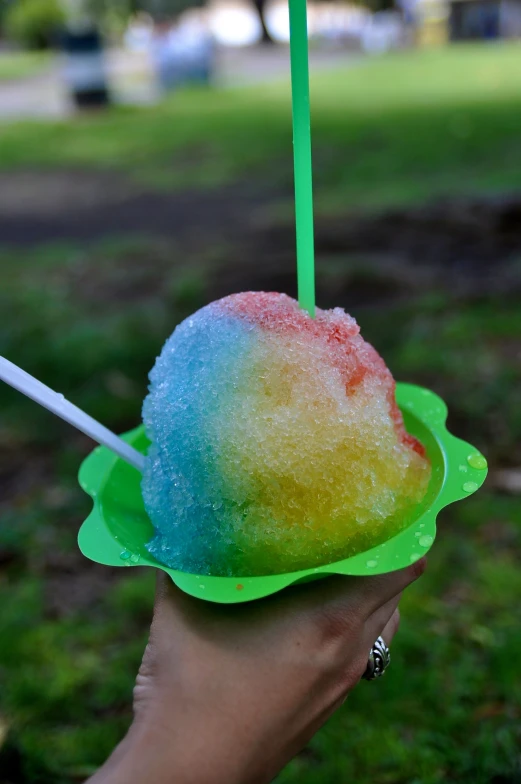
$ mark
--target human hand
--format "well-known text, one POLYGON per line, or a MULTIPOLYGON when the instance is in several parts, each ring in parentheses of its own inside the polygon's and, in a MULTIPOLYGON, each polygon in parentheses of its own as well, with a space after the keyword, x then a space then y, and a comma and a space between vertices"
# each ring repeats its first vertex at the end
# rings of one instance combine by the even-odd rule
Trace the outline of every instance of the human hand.
POLYGON ((164 573, 159 574, 155 608, 150 637, 134 689, 134 721, 128 734, 102 769, 90 780, 92 784, 262 784, 269 781, 298 753, 345 699, 365 671, 371 647, 380 634, 389 645, 398 628, 399 616, 397 608, 402 590, 424 573, 424 559, 404 570, 385 575, 363 578, 336 577, 292 588, 262 601, 230 606, 202 602, 181 592, 164 573))

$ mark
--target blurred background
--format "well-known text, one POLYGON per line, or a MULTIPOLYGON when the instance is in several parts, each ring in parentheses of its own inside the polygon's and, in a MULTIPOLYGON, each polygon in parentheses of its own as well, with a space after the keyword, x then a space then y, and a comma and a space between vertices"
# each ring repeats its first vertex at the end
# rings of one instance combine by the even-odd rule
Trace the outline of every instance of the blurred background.
MULTIPOLYGON (((279 784, 519 784, 521 780, 521 568, 521 42, 521 1, 509 0, 372 0, 356 5, 324 1, 309 4, 315 182, 318 305, 343 307, 353 314, 399 380, 427 385, 448 401, 451 429, 486 453, 492 469, 483 491, 443 512, 427 575, 404 597, 402 630, 393 647, 393 664, 383 683, 361 685, 338 713, 278 779, 279 784)), ((143 0, 0 0, 0 352, 119 432, 137 425, 149 371, 163 342, 181 319, 211 300, 239 290, 264 289, 296 294, 287 6, 279 0, 143 0)), ((129 727, 133 679, 144 647, 153 599, 154 575, 143 569, 109 569, 83 560, 76 546, 77 529, 91 507, 75 476, 92 443, 5 385, 0 385, 0 783, 74 784, 87 779, 129 727)))

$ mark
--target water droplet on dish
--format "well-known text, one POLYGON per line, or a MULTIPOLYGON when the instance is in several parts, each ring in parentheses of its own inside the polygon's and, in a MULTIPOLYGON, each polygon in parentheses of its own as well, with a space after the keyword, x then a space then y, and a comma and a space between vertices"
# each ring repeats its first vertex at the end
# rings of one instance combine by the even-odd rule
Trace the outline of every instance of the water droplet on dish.
POLYGON ((56 397, 61 401, 64 401, 65 399, 65 398, 64 394, 60 393, 56 393, 56 397))
POLYGON ((410 560, 411 562, 415 562, 417 560, 422 557, 421 554, 422 553, 412 553, 410 556, 410 560))
POLYGON ((477 453, 468 456, 467 461, 471 467, 476 469, 483 470, 487 468, 487 462, 486 458, 482 455, 477 453))
POLYGON ((366 566, 369 568, 373 568, 377 566, 377 561, 375 560, 369 560, 366 562, 366 566))
POLYGON ((140 558, 141 557, 137 554, 132 554, 130 558, 130 559, 132 563, 136 563, 139 562, 140 558))
POLYGON ((424 525, 423 523, 419 525, 419 528, 423 529, 425 527, 425 523, 424 525))
POLYGON ((422 535, 421 532, 422 531, 418 531, 416 532, 415 533, 415 537, 420 537, 422 535))
POLYGON ((419 545, 426 548, 431 546, 434 540, 432 536, 428 535, 424 535, 418 541, 419 545))
POLYGON ((125 561, 131 558, 131 554, 129 551, 125 550, 126 551, 121 552, 120 557, 121 560, 125 561))
POLYGON ((460 465, 459 467, 459 471, 463 472, 467 472, 468 470, 467 466, 463 465, 460 465))
POLYGON ((205 585, 203 584, 199 584, 198 588, 199 587, 201 589, 205 589, 205 585))
POLYGON ((470 481, 465 483, 462 487, 463 490, 468 493, 472 493, 478 489, 478 486, 476 482, 470 481))

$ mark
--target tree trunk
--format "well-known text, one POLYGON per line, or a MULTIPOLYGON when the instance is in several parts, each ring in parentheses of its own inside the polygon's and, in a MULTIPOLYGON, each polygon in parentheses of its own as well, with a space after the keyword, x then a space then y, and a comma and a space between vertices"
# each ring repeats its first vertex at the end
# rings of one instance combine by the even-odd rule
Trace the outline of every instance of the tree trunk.
POLYGON ((266 4, 266 0, 253 0, 254 6, 257 12, 262 29, 262 43, 274 44, 274 41, 266 25, 264 15, 266 4))

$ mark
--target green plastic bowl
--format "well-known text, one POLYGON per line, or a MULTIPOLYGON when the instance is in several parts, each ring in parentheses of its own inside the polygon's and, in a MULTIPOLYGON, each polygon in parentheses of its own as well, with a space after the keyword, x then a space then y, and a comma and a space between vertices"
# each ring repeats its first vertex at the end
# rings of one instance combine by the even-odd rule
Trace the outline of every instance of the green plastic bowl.
MULTIPOLYGON (((475 448, 449 433, 446 428, 447 408, 443 400, 429 390, 407 384, 397 384, 396 400, 403 414, 406 428, 425 446, 432 465, 432 475, 426 496, 417 508, 414 522, 399 534, 369 550, 343 560, 315 568, 275 575, 251 577, 214 577, 183 572, 171 569, 158 562, 146 549, 146 543, 152 538, 153 528, 144 508, 140 487, 141 473, 104 447, 98 447, 84 460, 79 473, 79 483, 94 501, 93 510, 81 527, 78 540, 82 554, 96 562, 112 566, 153 566, 166 572, 181 590, 198 598, 221 603, 237 603, 261 598, 277 592, 295 583, 330 575, 374 575, 402 569, 423 556, 431 547, 436 534, 436 517, 442 508, 475 492, 484 482, 487 472, 487 461, 475 448)), ((142 425, 122 437, 144 454, 149 446, 142 425)))

